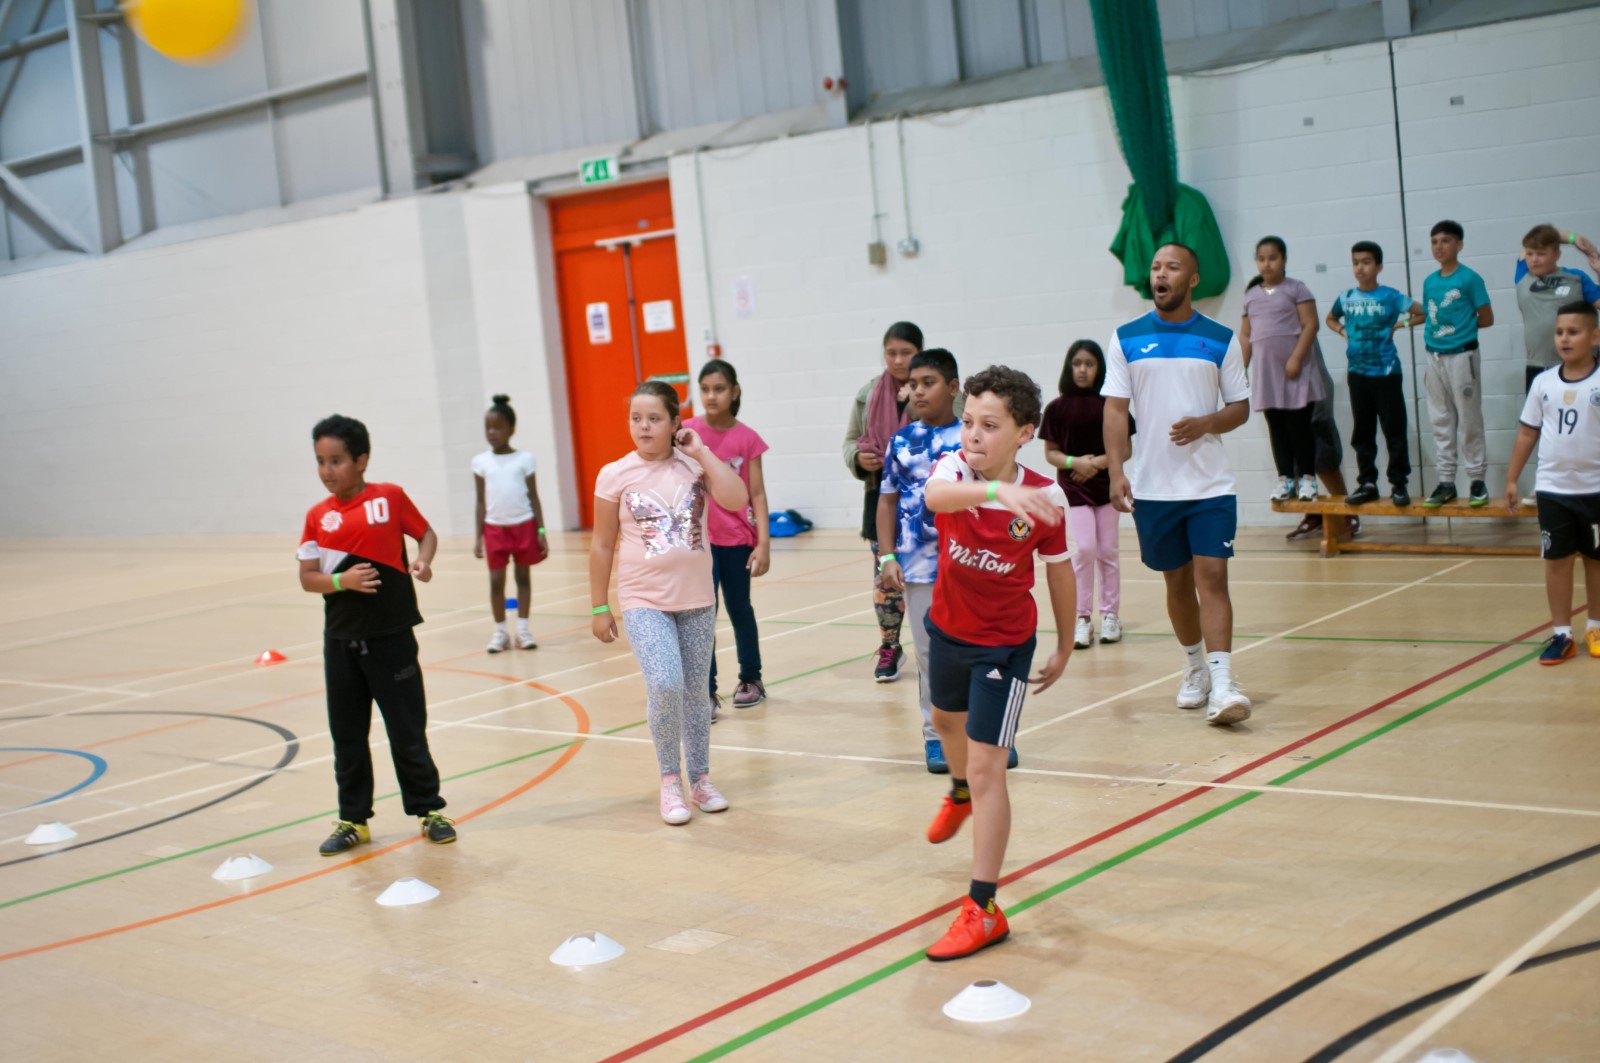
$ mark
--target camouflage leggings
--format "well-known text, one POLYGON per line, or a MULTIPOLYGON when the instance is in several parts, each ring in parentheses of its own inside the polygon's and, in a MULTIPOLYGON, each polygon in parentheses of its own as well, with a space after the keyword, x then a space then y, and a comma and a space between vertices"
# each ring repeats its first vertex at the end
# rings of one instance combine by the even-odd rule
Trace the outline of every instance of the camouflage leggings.
POLYGON ((873 601, 883 646, 896 646, 900 644, 902 628, 906 609, 903 593, 886 587, 878 575, 879 563, 879 545, 875 542, 868 542, 872 549, 874 582, 873 601))

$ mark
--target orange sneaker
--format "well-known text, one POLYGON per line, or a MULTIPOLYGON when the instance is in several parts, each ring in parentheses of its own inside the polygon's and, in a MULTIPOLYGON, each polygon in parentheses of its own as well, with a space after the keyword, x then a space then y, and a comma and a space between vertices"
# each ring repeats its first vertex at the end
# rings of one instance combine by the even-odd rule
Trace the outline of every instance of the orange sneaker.
POLYGON ((939 810, 928 829, 927 836, 929 841, 936 844, 948 840, 958 832, 962 823, 970 816, 972 809, 971 800, 957 804, 947 792, 939 810))
POLYGON ((1586 632, 1585 637, 1589 653, 1592 658, 1600 658, 1600 628, 1589 628, 1586 632))
POLYGON ((1009 933, 1009 926, 1004 914, 996 905, 993 912, 986 911, 975 903, 970 897, 966 897, 954 923, 940 940, 926 951, 926 956, 933 961, 946 961, 965 957, 1005 940, 1009 933))

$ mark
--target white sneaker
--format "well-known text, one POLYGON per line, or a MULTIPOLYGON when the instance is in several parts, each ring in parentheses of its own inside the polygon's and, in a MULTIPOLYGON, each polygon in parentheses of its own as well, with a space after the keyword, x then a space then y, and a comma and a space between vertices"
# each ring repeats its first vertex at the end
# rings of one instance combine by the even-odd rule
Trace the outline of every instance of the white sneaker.
POLYGON ((1207 722, 1216 725, 1229 725, 1247 720, 1252 712, 1250 700, 1231 679, 1226 686, 1212 690, 1209 699, 1206 717, 1207 722))
POLYGON ((1211 689, 1211 678, 1209 670, 1205 663, 1199 666, 1187 668, 1183 675, 1176 698, 1176 706, 1181 709, 1197 709, 1206 705, 1211 689))
POLYGON ((1299 481, 1297 495, 1298 500, 1309 502, 1316 501, 1318 497, 1318 482, 1314 476, 1302 476, 1299 481))
POLYGON ((524 650, 530 650, 537 649, 537 643, 529 630, 525 629, 519 629, 517 636, 517 644, 519 649, 524 650))
POLYGON ((1074 647, 1078 649, 1089 648, 1094 641, 1090 617, 1080 616, 1076 619, 1074 634, 1074 647))
POLYGON ((1122 630, 1119 618, 1114 614, 1102 614, 1099 640, 1103 643, 1115 643, 1120 641, 1122 637, 1122 630))
POLYGON ((1269 501, 1276 502, 1287 501, 1295 496, 1296 488, 1295 481, 1289 477, 1280 477, 1276 489, 1269 497, 1269 501))
POLYGON ((661 779, 660 790, 660 813, 664 822, 670 825, 680 825, 688 822, 692 815, 684 799, 681 781, 678 776, 666 776, 661 779))
POLYGON ((487 647, 487 652, 493 654, 503 652, 511 646, 509 634, 505 630, 497 628, 487 647))
POLYGON ((691 798, 696 806, 703 812, 712 813, 723 811, 729 807, 729 803, 725 797, 712 783, 708 775, 699 777, 693 785, 691 792, 691 798))

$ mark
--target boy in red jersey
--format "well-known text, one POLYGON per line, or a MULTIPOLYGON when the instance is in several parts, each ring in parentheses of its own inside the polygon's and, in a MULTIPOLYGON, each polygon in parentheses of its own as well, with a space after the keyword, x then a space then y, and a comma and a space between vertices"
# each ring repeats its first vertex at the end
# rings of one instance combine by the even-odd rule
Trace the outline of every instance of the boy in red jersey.
POLYGON ((1029 681, 1042 693, 1061 676, 1072 649, 1075 590, 1064 494, 1054 480, 1017 465, 1016 451, 1032 438, 1041 418, 1041 390, 1024 372, 993 365, 966 380, 960 450, 942 456, 926 483, 925 505, 934 515, 943 555, 926 624, 930 638, 928 667, 935 725, 946 753, 952 785, 927 833, 931 843, 950 839, 969 815, 973 816, 973 880, 954 924, 926 955, 936 962, 964 957, 1005 939, 1010 930, 994 899, 1010 830, 1010 808, 1005 773, 1029 681), (1058 644, 1041 672, 1029 680, 1039 622, 1033 596, 1035 552, 1045 563, 1058 644))
POLYGON ((427 583, 439 540, 402 489, 392 484, 369 484, 363 479, 370 455, 369 434, 362 422, 336 414, 319 422, 312 431, 320 478, 332 494, 308 512, 297 555, 302 589, 325 597, 325 683, 340 809, 335 828, 319 851, 333 857, 371 840, 367 822, 372 814, 374 783, 369 738, 372 702, 376 698, 385 727, 406 813, 419 817, 422 834, 435 843, 454 842, 457 831, 444 815, 439 776, 426 737, 426 700, 413 627, 421 622, 412 577, 427 583), (408 563, 404 539, 408 535, 418 541, 418 559, 408 563))

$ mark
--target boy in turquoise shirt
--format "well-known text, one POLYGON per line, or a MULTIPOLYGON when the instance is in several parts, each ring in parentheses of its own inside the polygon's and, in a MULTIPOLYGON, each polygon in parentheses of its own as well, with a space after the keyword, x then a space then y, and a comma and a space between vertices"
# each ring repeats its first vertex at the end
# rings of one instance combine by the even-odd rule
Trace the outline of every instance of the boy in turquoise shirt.
POLYGON ((1482 276, 1457 261, 1464 239, 1464 230, 1456 221, 1442 220, 1430 231, 1432 254, 1441 267, 1424 279, 1423 300, 1426 311, 1425 336, 1427 367, 1424 379, 1440 481, 1423 504, 1432 509, 1456 499, 1457 439, 1459 430, 1461 456, 1468 472, 1470 505, 1481 508, 1490 500, 1485 480, 1487 465, 1482 409, 1482 385, 1478 330, 1492 326, 1495 320, 1482 276))

